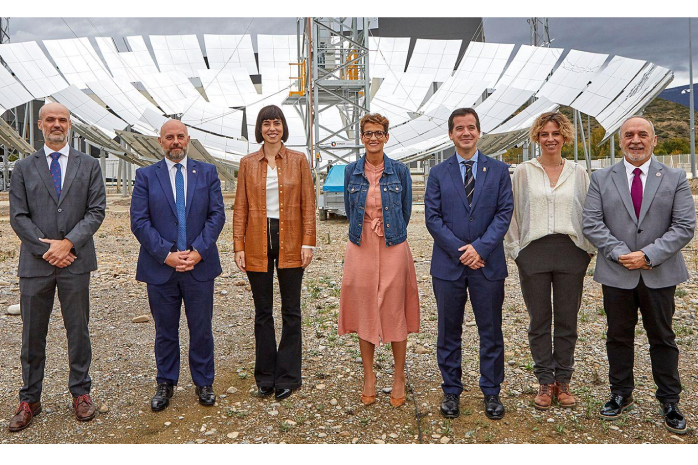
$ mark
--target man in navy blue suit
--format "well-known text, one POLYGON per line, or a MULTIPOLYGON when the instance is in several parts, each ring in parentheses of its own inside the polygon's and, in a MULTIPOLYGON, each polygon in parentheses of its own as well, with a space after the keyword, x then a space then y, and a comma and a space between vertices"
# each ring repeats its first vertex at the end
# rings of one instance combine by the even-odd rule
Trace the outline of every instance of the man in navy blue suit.
POLYGON ((459 401, 462 390, 462 328, 466 301, 470 296, 480 340, 480 388, 484 395, 485 415, 491 419, 502 419, 505 411, 499 399, 500 387, 504 377, 504 346, 501 328, 504 293, 504 282, 507 272, 503 243, 513 213, 513 200, 511 183, 507 165, 484 155, 476 147, 481 135, 479 117, 472 108, 454 110, 448 121, 449 136, 455 146, 455 154, 430 170, 425 197, 426 226, 434 240, 431 268, 431 273, 438 311, 437 359, 443 380, 442 387, 444 395, 440 410, 445 418, 456 418, 459 414, 459 401))
POLYGON ((152 411, 160 411, 166 408, 178 382, 180 365, 179 326, 181 306, 183 301, 190 333, 189 364, 200 405, 213 406, 216 399, 212 386, 214 379, 214 344, 212 330, 214 280, 222 271, 216 242, 226 221, 220 183, 216 169, 213 165, 189 159, 187 155, 190 138, 185 125, 178 120, 169 120, 162 126, 158 140, 165 158, 157 163, 137 170, 131 206, 131 229, 141 245, 136 274, 136 280, 147 283, 148 298, 156 329, 155 349, 158 387, 151 403, 152 411))

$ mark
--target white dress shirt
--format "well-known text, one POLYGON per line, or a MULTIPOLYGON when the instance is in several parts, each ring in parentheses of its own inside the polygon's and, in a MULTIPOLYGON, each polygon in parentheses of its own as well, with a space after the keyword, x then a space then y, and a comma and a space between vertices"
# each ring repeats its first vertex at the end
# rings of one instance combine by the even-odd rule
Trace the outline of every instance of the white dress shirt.
POLYGON ((648 174, 648 172, 652 157, 650 156, 647 161, 638 167, 635 166, 630 163, 624 158, 623 161, 628 179, 628 187, 631 192, 632 190, 632 183, 635 176, 634 172, 635 168, 640 168, 641 172, 640 177, 642 183, 643 195, 644 191, 648 174))
MULTIPOLYGON (((175 201, 175 203, 177 198, 176 189, 176 177, 177 169, 175 166, 176 163, 166 158, 165 159, 168 168, 168 172, 175 201)), ((187 163, 188 157, 185 156, 183 160, 179 162, 182 166, 181 172, 183 176, 184 182, 184 189, 185 203, 186 205, 187 183, 187 163)))
POLYGON ((279 207, 279 190, 278 173, 276 168, 272 169, 269 165, 267 168, 266 185, 266 202, 267 218, 279 219, 280 210, 279 207))
POLYGON ((53 153, 58 152, 62 155, 57 159, 61 170, 61 189, 63 188, 64 182, 66 176, 66 172, 70 147, 67 142, 64 147, 57 151, 51 149, 46 145, 44 145, 44 150, 49 170, 50 170, 53 159, 50 155, 53 153))

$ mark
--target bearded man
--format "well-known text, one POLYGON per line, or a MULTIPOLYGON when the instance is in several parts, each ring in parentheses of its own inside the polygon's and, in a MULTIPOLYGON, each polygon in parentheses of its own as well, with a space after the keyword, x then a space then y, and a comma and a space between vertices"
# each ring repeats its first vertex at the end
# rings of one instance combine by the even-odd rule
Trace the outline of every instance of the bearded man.
POLYGON ((88 326, 90 310, 89 292, 90 272, 98 269, 93 236, 104 221, 106 206, 106 193, 98 160, 69 146, 68 142, 71 126, 69 109, 58 103, 49 103, 40 108, 38 126, 43 134, 45 145, 41 150, 15 164, 10 189, 10 223, 21 242, 18 272, 20 284, 20 303, 23 326, 21 357, 23 384, 19 394, 20 405, 9 423, 9 431, 14 432, 21 431, 30 425, 34 416, 42 411, 41 398, 46 356, 46 339, 57 288, 62 316, 68 339, 68 355, 70 368, 69 390, 73 398, 73 408, 77 420, 88 421, 95 417, 95 407, 90 396, 91 380, 89 375, 92 353, 88 326))
POLYGON ((624 155, 624 161, 593 173, 583 211, 583 233, 599 251, 593 279, 602 284, 603 300, 608 325, 606 346, 609 364, 610 398, 600 411, 600 417, 605 420, 615 420, 634 403, 632 393, 634 389, 633 369, 635 328, 638 321, 638 307, 648 337, 653 377, 657 387, 656 394, 667 430, 680 434, 687 433, 686 420, 678 407, 681 384, 678 371, 679 353, 671 321, 675 310, 674 296, 676 285, 687 280, 689 276, 681 251, 693 238, 696 218, 694 203, 684 170, 672 168, 658 162, 652 156, 657 139, 652 123, 644 117, 633 116, 622 123, 619 133, 619 142, 624 155))
POLYGON ((131 230, 141 244, 137 267, 136 280, 147 283, 148 298, 156 329, 155 351, 157 370, 157 390, 150 404, 153 411, 165 410, 179 380, 180 364, 179 327, 181 307, 184 302, 190 336, 189 365, 199 403, 206 406, 214 405, 216 398, 212 387, 214 380, 214 343, 212 331, 214 280, 222 271, 216 242, 226 220, 219 178, 214 165, 189 159, 187 155, 190 139, 186 126, 178 120, 168 120, 161 128, 159 142, 165 159, 151 165, 137 170, 131 204, 131 230))

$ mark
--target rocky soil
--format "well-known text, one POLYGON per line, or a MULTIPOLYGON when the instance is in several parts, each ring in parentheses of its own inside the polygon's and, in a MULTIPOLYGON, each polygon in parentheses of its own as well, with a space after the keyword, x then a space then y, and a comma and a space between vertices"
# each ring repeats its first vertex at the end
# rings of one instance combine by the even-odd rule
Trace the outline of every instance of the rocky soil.
MULTIPOLYGON (((180 384, 168 410, 155 414, 148 404, 155 389, 154 330, 152 320, 135 324, 132 319, 149 313, 145 285, 134 281, 138 245, 129 228, 128 200, 110 195, 107 217, 96 238, 100 269, 92 277, 91 331, 93 346, 93 397, 101 411, 95 421, 80 424, 73 418, 68 389, 67 343, 57 299, 49 330, 42 413, 24 432, 9 434, 7 424, 17 406, 21 382, 20 354, 22 324, 19 316, 5 315, 6 308, 20 300, 16 272, 19 241, 8 224, 6 196, 1 198, 0 242, 0 443, 511 443, 698 443, 695 429, 680 437, 665 431, 654 395, 655 386, 651 376, 648 341, 640 323, 636 330, 636 407, 615 423, 604 423, 596 414, 609 395, 605 346, 605 320, 600 286, 591 279, 594 262, 590 265, 581 312, 573 390, 580 402, 573 411, 555 407, 543 414, 532 407, 537 387, 527 340, 528 316, 522 300, 516 267, 510 262, 504 309, 504 324, 506 368, 502 396, 508 414, 498 423, 486 419, 478 386, 478 337, 470 306, 465 309, 463 370, 466 389, 461 398, 461 417, 448 422, 437 413, 441 399, 440 376, 435 356, 437 315, 429 273, 431 239, 425 227, 422 211, 417 205, 409 229, 409 241, 415 260, 421 299, 422 332, 408 337, 408 365, 411 390, 406 404, 397 410, 389 405, 389 389, 392 383, 392 358, 389 347, 380 347, 376 359, 379 394, 378 403, 365 408, 360 402, 362 375, 356 336, 337 336, 337 319, 347 222, 341 218, 318 223, 318 245, 313 263, 305 275, 303 293, 303 387, 283 402, 255 397, 254 378, 253 301, 246 277, 233 266, 231 211, 219 243, 225 273, 216 280, 214 319, 217 376, 214 388, 220 397, 215 408, 198 406, 187 367, 188 334, 184 317, 181 324, 182 364, 180 384)), ((681 404, 691 426, 698 426, 698 258, 694 241, 685 252, 692 279, 677 288, 675 327, 681 352, 680 371, 684 388, 681 404)))

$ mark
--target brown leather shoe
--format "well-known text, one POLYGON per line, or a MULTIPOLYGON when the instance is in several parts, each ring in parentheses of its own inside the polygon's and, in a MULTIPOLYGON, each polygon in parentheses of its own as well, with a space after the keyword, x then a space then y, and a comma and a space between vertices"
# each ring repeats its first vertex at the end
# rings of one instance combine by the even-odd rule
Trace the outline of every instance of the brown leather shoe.
POLYGON ((92 420, 95 416, 96 409, 93 403, 89 394, 85 394, 74 398, 73 406, 75 413, 76 419, 80 421, 88 421, 92 420))
POLYGON ((17 432, 26 428, 31 424, 33 417, 41 413, 42 407, 40 402, 33 403, 21 402, 14 416, 10 419, 9 426, 9 432, 17 432))
POLYGON ((556 381, 555 384, 555 388, 554 392, 557 397, 559 405, 564 408, 573 408, 576 404, 576 398, 572 394, 570 390, 570 383, 563 383, 556 381))
POLYGON ((554 384, 540 384, 538 393, 534 400, 534 407, 539 410, 547 410, 551 407, 553 393, 554 389, 554 384))

